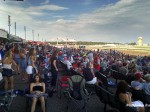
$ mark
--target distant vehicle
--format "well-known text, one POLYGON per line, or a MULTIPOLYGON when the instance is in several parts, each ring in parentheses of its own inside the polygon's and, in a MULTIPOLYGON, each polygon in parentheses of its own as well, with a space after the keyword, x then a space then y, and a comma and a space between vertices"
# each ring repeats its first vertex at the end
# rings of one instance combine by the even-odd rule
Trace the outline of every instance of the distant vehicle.
POLYGON ((80 50, 81 49, 85 49, 87 47, 84 45, 79 45, 80 50))

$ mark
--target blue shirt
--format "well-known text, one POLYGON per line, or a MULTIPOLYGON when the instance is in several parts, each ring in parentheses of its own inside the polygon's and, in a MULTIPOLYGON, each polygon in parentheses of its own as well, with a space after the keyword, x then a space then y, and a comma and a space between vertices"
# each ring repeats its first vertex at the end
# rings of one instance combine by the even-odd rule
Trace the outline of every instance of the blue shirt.
POLYGON ((150 95, 150 82, 148 83, 144 83, 142 84, 142 88, 146 94, 150 95))
POLYGON ((0 50, 0 53, 3 60, 5 53, 5 51, 4 50, 0 50))
POLYGON ((132 81, 131 83, 131 87, 135 88, 138 87, 140 89, 142 89, 142 83, 141 83, 138 81, 132 81))

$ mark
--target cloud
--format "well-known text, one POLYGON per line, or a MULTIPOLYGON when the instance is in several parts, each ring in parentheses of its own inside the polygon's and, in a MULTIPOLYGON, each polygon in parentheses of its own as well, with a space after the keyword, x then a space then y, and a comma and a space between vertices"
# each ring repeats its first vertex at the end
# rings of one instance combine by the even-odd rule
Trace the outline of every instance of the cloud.
MULTIPOLYGON (((31 6, 27 8, 17 5, 9 5, 9 7, 1 6, 0 4, 0 21, 4 21, 3 22, 0 27, 7 29, 8 27, 7 18, 8 14, 11 14, 12 22, 17 21, 18 28, 17 32, 19 36, 24 37, 23 25, 27 25, 27 33, 28 39, 31 39, 32 35, 31 29, 35 29, 35 39, 37 39, 36 36, 39 32, 41 38, 43 38, 47 40, 53 40, 57 38, 58 37, 66 38, 66 36, 69 38, 74 38, 77 40, 95 41, 114 42, 124 42, 122 43, 131 42, 136 42, 138 36, 142 36, 145 43, 150 43, 149 37, 149 33, 150 25, 147 23, 150 23, 150 19, 149 21, 150 15, 150 1, 148 0, 119 0, 118 2, 100 7, 90 12, 85 13, 75 16, 72 18, 73 13, 64 16, 55 14, 55 16, 50 16, 44 11, 46 10, 55 12, 68 9, 71 10, 71 9, 52 4, 51 5, 31 6), (47 18, 46 20, 41 20, 40 17, 47 18), (50 17, 54 17, 56 19, 51 20, 50 17), (35 17, 39 17, 36 20, 35 17)), ((11 31, 15 30, 11 26, 11 31)))
POLYGON ((29 11, 46 11, 44 10, 50 11, 54 11, 65 10, 69 8, 59 6, 57 5, 49 4, 51 5, 47 5, 35 6, 37 7, 33 6, 30 7, 26 10, 29 11))
POLYGON ((7 30, 8 30, 8 15, 12 16, 11 17, 11 33, 14 33, 14 22, 17 22, 17 34, 22 37, 24 37, 24 32, 23 27, 26 26, 27 28, 27 36, 29 37, 28 40, 31 36, 32 37, 31 29, 35 29, 38 30, 34 32, 40 32, 39 28, 43 25, 42 21, 37 19, 36 21, 35 18, 37 17, 41 18, 39 17, 44 16, 42 17, 46 16, 47 13, 43 11, 45 10, 58 11, 62 10, 67 9, 67 8, 55 5, 47 5, 37 6, 33 7, 33 6, 24 7, 20 4, 21 5, 16 4, 2 3, 4 4, 0 4, 0 21, 2 22, 1 24, 1 28, 3 28, 7 30))
POLYGON ((150 26, 148 23, 150 22, 150 20, 147 18, 150 18, 150 9, 149 4, 150 6, 150 1, 145 1, 147 0, 142 1, 138 0, 120 0, 120 1, 114 4, 107 5, 96 10, 90 13, 83 14, 79 16, 77 23, 73 26, 77 26, 75 28, 79 29, 80 30, 80 34, 84 35, 84 38, 92 36, 90 37, 92 37, 96 40, 94 41, 103 41, 101 40, 110 41, 123 42, 136 41, 137 37, 142 34, 144 37, 145 35, 145 42, 150 42, 148 38, 149 36, 148 30, 150 26))

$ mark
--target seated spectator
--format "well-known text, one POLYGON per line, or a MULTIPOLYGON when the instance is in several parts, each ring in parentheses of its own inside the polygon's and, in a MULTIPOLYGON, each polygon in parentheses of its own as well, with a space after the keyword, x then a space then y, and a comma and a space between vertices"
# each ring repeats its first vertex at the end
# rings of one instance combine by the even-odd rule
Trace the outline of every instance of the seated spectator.
POLYGON ((127 93, 128 86, 126 82, 124 81, 120 81, 118 84, 116 92, 117 99, 118 98, 123 102, 127 104, 129 106, 136 107, 137 111, 140 112, 144 112, 145 111, 144 106, 144 104, 140 101, 132 101, 132 94, 128 92, 127 93))
POLYGON ((83 67, 82 63, 77 63, 77 68, 75 70, 82 75, 83 73, 82 69, 83 67))
POLYGON ((96 54, 94 58, 94 64, 93 62, 94 68, 95 70, 100 71, 100 59, 98 55, 96 54))
POLYGON ((77 59, 75 59, 75 61, 72 65, 73 69, 76 69, 77 67, 77 63, 79 63, 79 60, 77 59))
POLYGON ((83 64, 85 68, 86 66, 86 65, 89 61, 89 60, 86 56, 85 54, 83 57, 83 64))
POLYGON ((123 66, 119 68, 119 72, 124 75, 127 75, 128 74, 127 63, 123 63, 123 66))
POLYGON ((141 67, 140 62, 137 62, 136 67, 137 70, 141 72, 142 72, 142 65, 141 67))
POLYGON ((136 68, 135 62, 133 60, 129 65, 128 67, 129 71, 130 72, 136 68))
POLYGON ((106 59, 103 59, 100 65, 101 67, 101 69, 103 69, 104 72, 107 68, 107 63, 106 59))
POLYGON ((73 55, 71 55, 69 59, 70 62, 73 63, 74 63, 73 55))
POLYGON ((87 52, 87 58, 90 60, 88 61, 93 63, 94 58, 93 60, 93 52, 91 51, 90 50, 88 54, 87 52))
POLYGON ((142 68, 144 76, 145 75, 148 73, 148 68, 147 63, 142 63, 142 68))
POLYGON ((136 73, 135 76, 135 80, 131 82, 131 88, 132 86, 135 90, 137 88, 142 89, 142 83, 146 81, 142 79, 142 74, 140 73, 136 73))
POLYGON ((116 71, 119 71, 119 67, 117 63, 117 61, 113 61, 112 64, 112 69, 116 71))
POLYGON ((33 83, 30 84, 30 94, 32 94, 32 101, 31 112, 34 112, 35 110, 35 108, 37 100, 40 100, 42 109, 43 112, 45 112, 45 101, 44 97, 45 89, 45 83, 43 83, 40 76, 39 75, 35 75, 33 79, 34 80, 33 83))
POLYGON ((145 78, 146 83, 143 83, 142 88, 146 94, 145 96, 145 100, 149 103, 150 103, 150 74, 146 74, 148 75, 145 75, 144 80, 145 78))
POLYGON ((85 79, 87 84, 95 84, 97 81, 97 79, 94 74, 93 69, 90 68, 90 63, 87 63, 86 66, 87 67, 83 69, 83 75, 85 79))
POLYGON ((150 62, 149 62, 147 67, 148 69, 148 73, 150 73, 150 62))
POLYGON ((71 62, 66 58, 68 57, 64 57, 64 62, 67 66, 67 67, 69 71, 71 67, 72 69, 72 65, 71 62))

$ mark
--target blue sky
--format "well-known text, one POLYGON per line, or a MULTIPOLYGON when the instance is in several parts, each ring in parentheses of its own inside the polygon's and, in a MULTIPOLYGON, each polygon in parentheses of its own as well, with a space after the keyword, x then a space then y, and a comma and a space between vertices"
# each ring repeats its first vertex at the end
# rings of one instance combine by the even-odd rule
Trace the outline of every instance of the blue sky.
POLYGON ((5 2, 1 1, 0 4, 0 28, 8 30, 8 15, 12 16, 11 17, 11 33, 14 34, 14 22, 18 23, 17 24, 17 35, 24 38, 24 32, 23 27, 26 26, 27 28, 27 39, 32 41, 32 29, 35 33, 35 40, 39 40, 37 36, 39 32, 40 40, 42 40, 53 41, 59 38, 59 41, 66 40, 67 37, 71 40, 84 41, 91 41, 114 42, 119 42, 123 43, 130 42, 136 42, 138 37, 141 36, 143 37, 144 43, 150 43, 149 35, 150 36, 149 30, 150 28, 150 0, 24 0, 24 2, 18 2, 7 0, 5 2))

